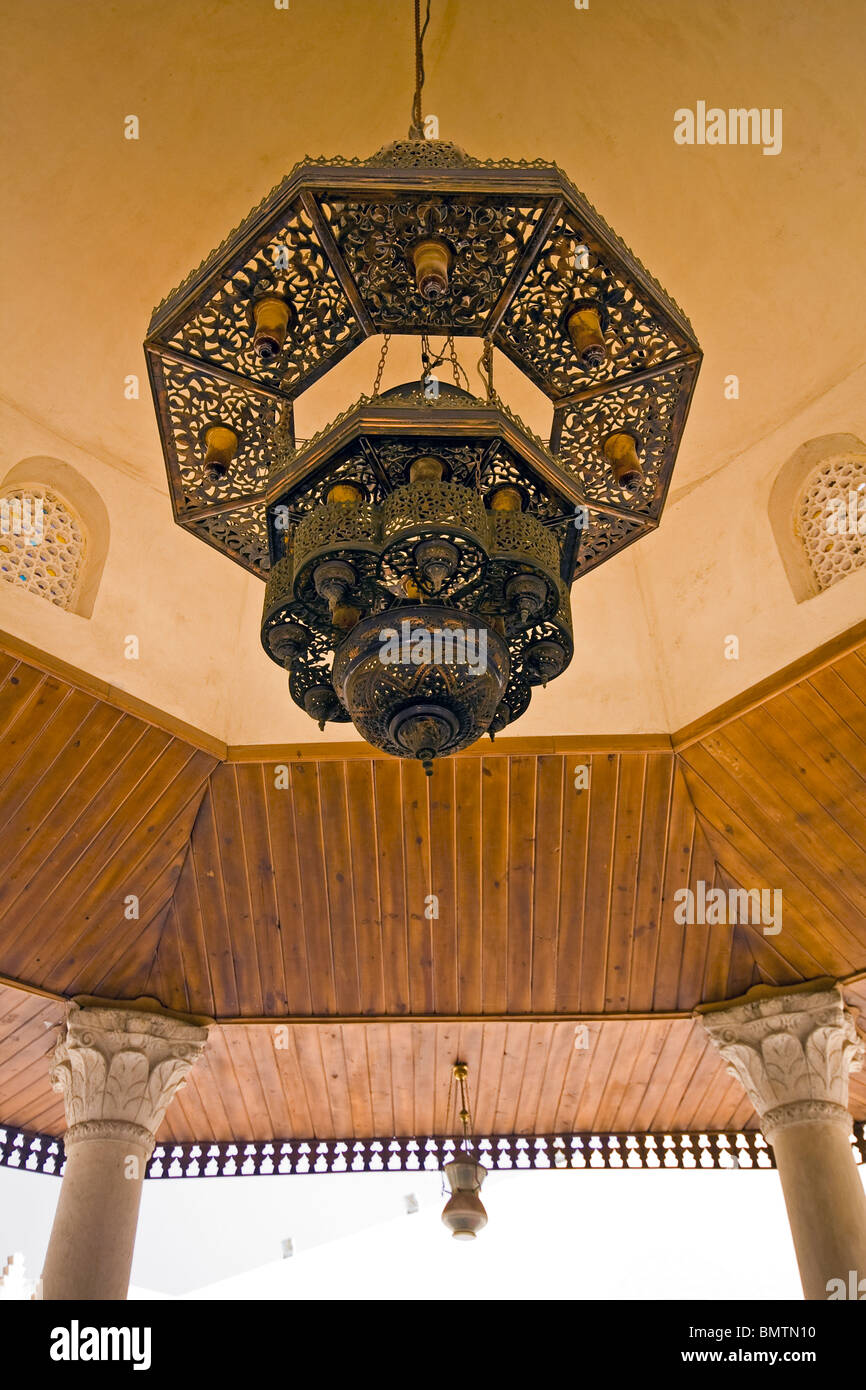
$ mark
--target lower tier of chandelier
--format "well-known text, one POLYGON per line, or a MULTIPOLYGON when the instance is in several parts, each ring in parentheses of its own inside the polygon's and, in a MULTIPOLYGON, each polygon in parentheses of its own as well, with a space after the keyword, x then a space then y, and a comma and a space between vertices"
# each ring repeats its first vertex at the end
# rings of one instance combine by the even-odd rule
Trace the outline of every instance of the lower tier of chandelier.
POLYGON ((351 722, 370 743, 396 756, 419 759, 430 772, 434 761, 504 728, 525 713, 533 690, 563 672, 573 657, 569 585, 582 508, 550 452, 496 404, 437 382, 436 406, 431 410, 419 383, 408 383, 358 407, 300 450, 275 450, 268 512, 272 558, 264 607, 262 643, 269 656, 288 671, 291 698, 324 729, 326 722, 351 722))

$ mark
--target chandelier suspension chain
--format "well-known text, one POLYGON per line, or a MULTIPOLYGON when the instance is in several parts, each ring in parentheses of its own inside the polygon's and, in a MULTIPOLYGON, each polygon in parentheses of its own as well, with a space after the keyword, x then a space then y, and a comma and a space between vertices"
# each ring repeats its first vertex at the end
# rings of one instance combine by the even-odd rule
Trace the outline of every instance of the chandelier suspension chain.
POLYGON ((422 332, 420 336, 421 346, 422 384, 426 384, 434 371, 443 364, 446 358, 449 339, 447 337, 441 353, 435 353, 431 346, 429 334, 422 332))
POLYGON ((456 347, 453 335, 448 335, 446 342, 446 348, 450 346, 450 358, 455 384, 459 389, 461 385, 460 377, 462 376, 465 385, 465 389, 471 393, 471 388, 468 376, 458 360, 456 352, 456 347))
POLYGON ((468 375, 457 357, 455 340, 453 334, 447 334, 441 352, 435 355, 430 345, 429 335, 423 332, 420 336, 421 344, 422 382, 426 381, 434 370, 443 365, 447 359, 450 363, 455 386, 461 388, 461 377, 466 389, 471 393, 471 387, 468 375))
POLYGON ((427 0, 425 17, 423 28, 420 19, 420 0, 414 0, 415 64, 415 87, 411 122, 409 134, 411 139, 423 139, 422 91, 425 78, 423 55, 423 43, 430 20, 430 8, 431 0, 427 0))

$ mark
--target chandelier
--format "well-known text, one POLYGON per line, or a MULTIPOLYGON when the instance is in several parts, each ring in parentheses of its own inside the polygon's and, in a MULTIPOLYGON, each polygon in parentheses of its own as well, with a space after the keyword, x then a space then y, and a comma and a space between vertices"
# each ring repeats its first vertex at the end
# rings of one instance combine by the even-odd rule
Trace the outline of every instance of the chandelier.
POLYGON ((514 723, 527 710, 533 690, 562 674, 574 656, 570 595, 573 582, 658 525, 702 355, 684 314, 559 169, 542 161, 483 161, 421 131, 422 54, 416 1, 416 85, 411 134, 365 159, 304 159, 153 314, 145 347, 176 522, 266 582, 261 638, 266 655, 287 671, 290 697, 319 724, 351 722, 369 742, 395 756, 416 758, 431 772, 434 761, 514 723), (369 336, 384 337, 375 385, 311 440, 296 439, 293 406, 299 396, 369 336), (508 357, 553 403, 549 439, 542 442, 507 408, 494 387, 494 349, 508 357), (394 333, 420 339, 420 371, 417 380, 380 391, 388 344, 394 333), (457 357, 454 339, 480 339, 480 390, 474 394, 457 357), (434 375, 450 359, 455 385, 434 375))

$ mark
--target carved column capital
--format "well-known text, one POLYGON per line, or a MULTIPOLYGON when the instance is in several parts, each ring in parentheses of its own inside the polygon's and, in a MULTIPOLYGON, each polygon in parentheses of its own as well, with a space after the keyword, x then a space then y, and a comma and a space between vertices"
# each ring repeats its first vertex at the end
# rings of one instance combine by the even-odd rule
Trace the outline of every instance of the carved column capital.
POLYGON ((773 992, 763 990, 756 996, 699 1014, 704 1027, 726 1062, 729 1073, 741 1082, 760 1118, 762 1130, 767 1137, 785 1126, 816 1120, 834 1120, 851 1132, 851 1119, 848 1109, 848 1074, 861 1068, 865 1050, 837 985, 810 990, 773 992))
POLYGON ((50 1077, 52 1089, 63 1094, 67 1121, 66 1145, 89 1138, 119 1138, 138 1143, 150 1151, 166 1109, 204 1047, 209 1029, 169 1015, 133 1005, 83 1005, 73 1002, 68 1005, 66 1028, 56 1046, 50 1077))

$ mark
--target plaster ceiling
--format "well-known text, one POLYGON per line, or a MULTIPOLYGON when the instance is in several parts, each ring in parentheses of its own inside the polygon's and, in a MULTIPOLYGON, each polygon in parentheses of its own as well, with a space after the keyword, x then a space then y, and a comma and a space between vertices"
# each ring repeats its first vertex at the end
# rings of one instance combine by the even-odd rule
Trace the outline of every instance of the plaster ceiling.
MULTIPOLYGON (((839 198, 862 168, 862 123, 852 118, 851 95, 862 85, 862 28, 856 0, 831 0, 820 11, 767 1, 696 6, 689 0, 646 6, 494 3, 433 0, 423 107, 439 117, 441 134, 480 156, 549 157, 564 168, 687 311, 705 350, 704 382, 678 463, 678 488, 708 474, 849 372, 863 351, 859 315, 844 310, 845 289, 863 273, 861 219, 840 216, 839 198), (766 158, 758 147, 688 148, 673 143, 673 111, 697 101, 784 109, 783 155, 766 158), (736 409, 724 407, 720 382, 737 371, 743 390, 736 409)), ((151 404, 125 402, 121 379, 141 366, 140 343, 152 308, 306 152, 365 156, 407 128, 411 78, 411 5, 368 6, 353 0, 293 0, 289 11, 231 1, 132 0, 124 4, 7 6, 6 42, 17 61, 6 74, 4 99, 16 133, 6 157, 7 215, 6 262, 17 334, 6 339, 5 390, 23 407, 98 454, 109 454, 162 488, 162 469, 151 404), (133 112, 141 121, 140 140, 123 139, 123 118, 133 112)), ((378 342, 355 354, 342 382, 326 382, 301 412, 314 428, 345 403, 344 391, 369 388, 378 342)), ((537 415, 541 402, 509 379, 515 405, 537 415)))

